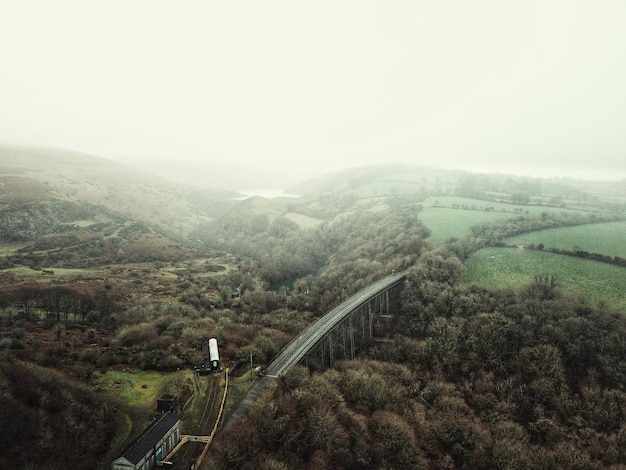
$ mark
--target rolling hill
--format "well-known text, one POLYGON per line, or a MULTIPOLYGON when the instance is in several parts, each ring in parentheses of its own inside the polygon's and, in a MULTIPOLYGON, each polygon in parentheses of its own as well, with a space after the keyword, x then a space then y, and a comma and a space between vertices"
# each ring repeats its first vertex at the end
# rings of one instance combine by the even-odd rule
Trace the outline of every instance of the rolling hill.
POLYGON ((232 192, 200 190, 153 175, 136 168, 91 155, 73 151, 47 148, 35 148, 0 146, 0 205, 5 210, 14 204, 48 204, 52 202, 70 204, 90 204, 131 220, 145 223, 173 237, 182 238, 200 224, 212 221, 211 206, 215 201, 236 197, 236 193, 232 192))

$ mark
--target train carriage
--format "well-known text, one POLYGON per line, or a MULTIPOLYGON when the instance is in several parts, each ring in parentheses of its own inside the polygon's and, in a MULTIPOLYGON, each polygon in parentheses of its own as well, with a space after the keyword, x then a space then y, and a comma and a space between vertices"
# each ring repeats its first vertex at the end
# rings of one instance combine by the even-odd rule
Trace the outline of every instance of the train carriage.
POLYGON ((209 365, 211 370, 216 371, 221 370, 221 366, 220 362, 218 346, 217 339, 211 338, 208 343, 209 353, 209 365))

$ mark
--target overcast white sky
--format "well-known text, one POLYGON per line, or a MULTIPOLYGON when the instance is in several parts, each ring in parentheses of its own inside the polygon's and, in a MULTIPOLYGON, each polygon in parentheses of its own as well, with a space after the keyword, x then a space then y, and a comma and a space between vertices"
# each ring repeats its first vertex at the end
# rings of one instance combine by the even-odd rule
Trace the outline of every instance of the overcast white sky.
POLYGON ((485 0, 277 1, 41 0, 0 0, 0 142, 47 145, 84 151, 109 158, 200 160, 212 165, 219 162, 280 168, 284 173, 312 173, 374 163, 399 162, 491 172, 502 171, 548 176, 558 175, 626 178, 626 0, 485 0))

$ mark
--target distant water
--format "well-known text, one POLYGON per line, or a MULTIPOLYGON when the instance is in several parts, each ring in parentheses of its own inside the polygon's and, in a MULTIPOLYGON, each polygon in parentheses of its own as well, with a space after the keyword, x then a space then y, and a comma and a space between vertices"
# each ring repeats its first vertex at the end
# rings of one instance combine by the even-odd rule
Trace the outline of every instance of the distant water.
POLYGON ((300 197, 296 195, 284 194, 282 189, 263 189, 261 190, 247 190, 237 191, 245 196, 244 199, 256 196, 265 197, 263 198, 271 199, 279 197, 300 197))

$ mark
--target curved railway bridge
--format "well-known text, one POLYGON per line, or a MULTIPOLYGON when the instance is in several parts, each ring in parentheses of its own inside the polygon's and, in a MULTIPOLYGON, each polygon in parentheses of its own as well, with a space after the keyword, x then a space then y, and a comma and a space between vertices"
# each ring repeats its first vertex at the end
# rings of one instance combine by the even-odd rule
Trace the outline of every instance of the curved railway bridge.
POLYGON ((329 311, 290 342, 273 360, 267 368, 264 375, 234 411, 224 427, 229 427, 241 417, 249 406, 269 384, 273 378, 277 378, 293 366, 304 360, 307 364, 311 362, 322 366, 333 365, 336 357, 354 358, 355 350, 364 342, 372 338, 376 320, 390 311, 391 306, 390 291, 401 286, 406 278, 406 272, 399 272, 383 278, 361 290, 329 311))

